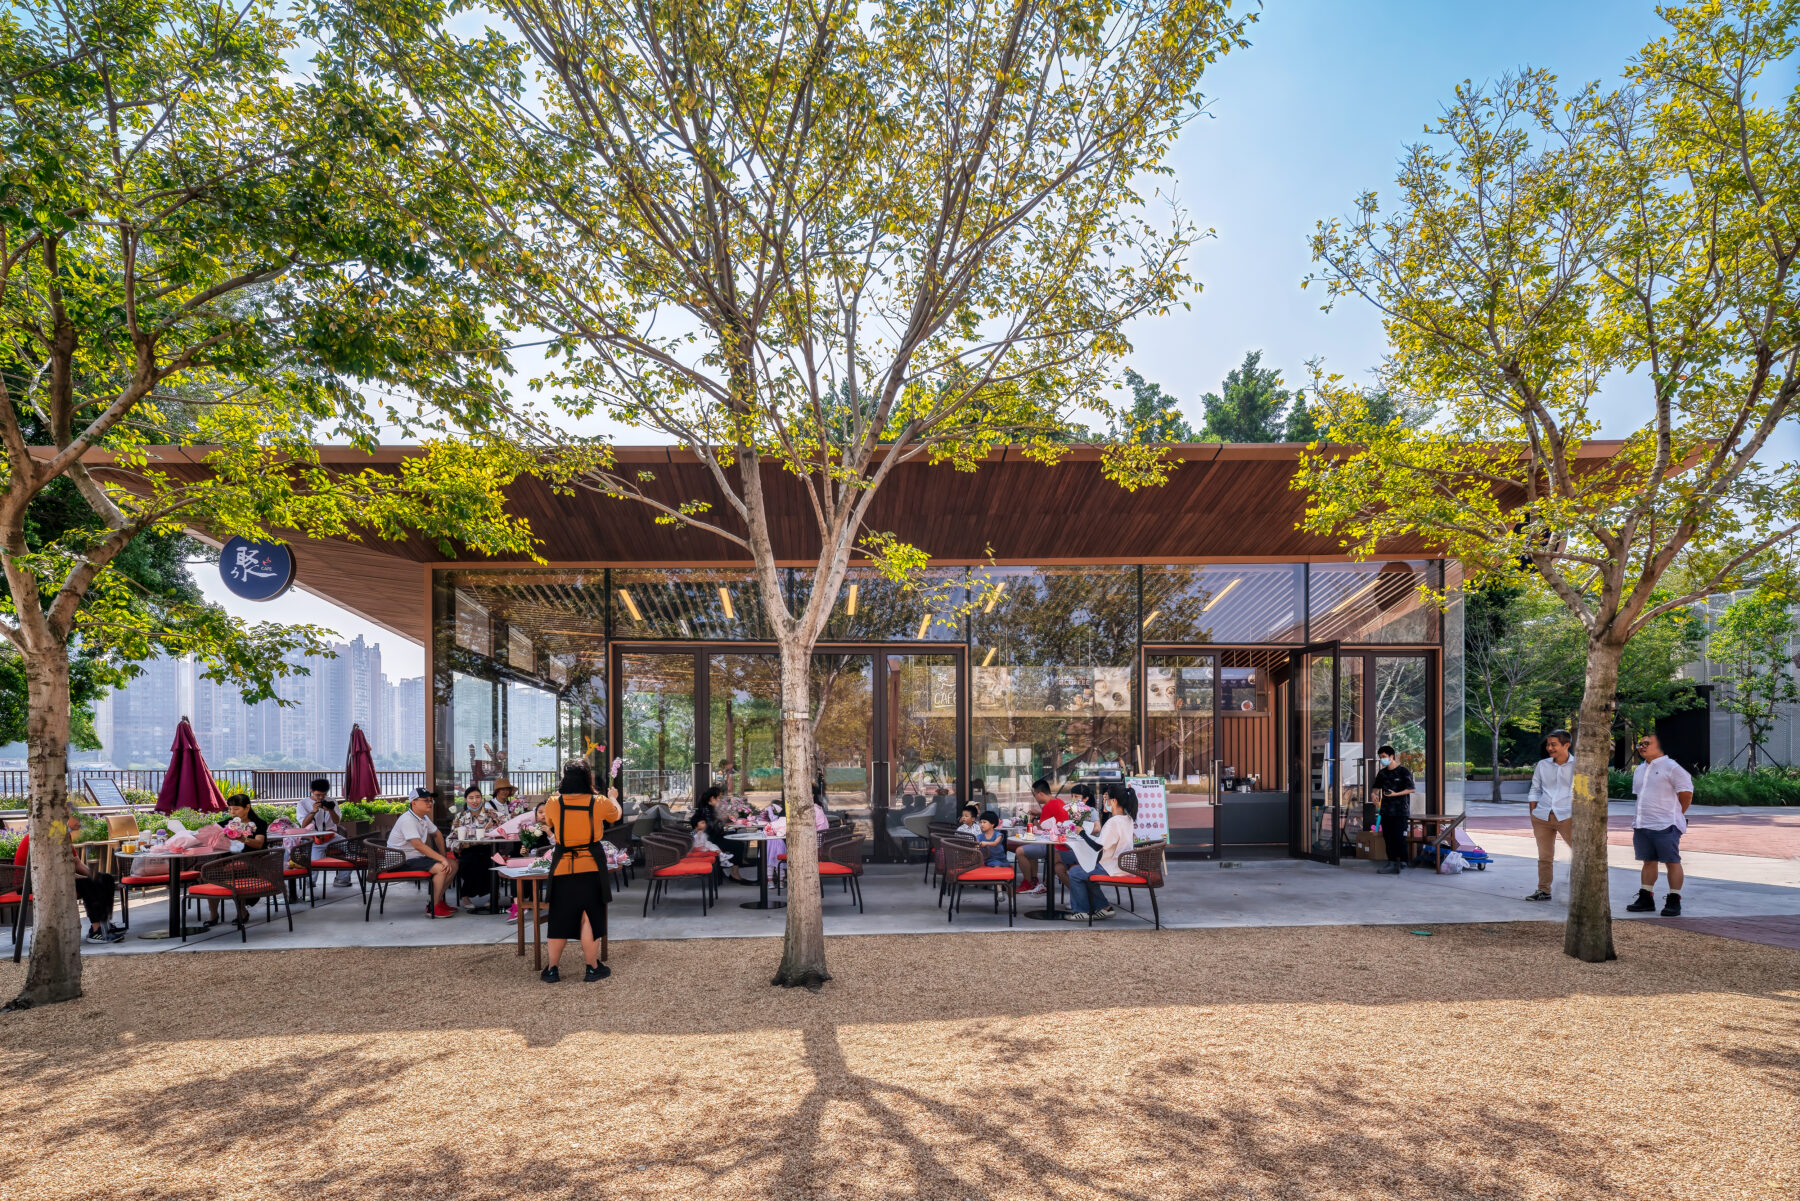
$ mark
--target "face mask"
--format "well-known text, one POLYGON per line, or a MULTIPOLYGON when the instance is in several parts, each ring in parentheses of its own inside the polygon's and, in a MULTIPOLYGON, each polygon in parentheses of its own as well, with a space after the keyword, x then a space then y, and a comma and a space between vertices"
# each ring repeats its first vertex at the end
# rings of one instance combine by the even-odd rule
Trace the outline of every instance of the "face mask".
POLYGON ((1383 767, 1392 767, 1393 761, 1390 757, 1382 756, 1380 762, 1383 767))

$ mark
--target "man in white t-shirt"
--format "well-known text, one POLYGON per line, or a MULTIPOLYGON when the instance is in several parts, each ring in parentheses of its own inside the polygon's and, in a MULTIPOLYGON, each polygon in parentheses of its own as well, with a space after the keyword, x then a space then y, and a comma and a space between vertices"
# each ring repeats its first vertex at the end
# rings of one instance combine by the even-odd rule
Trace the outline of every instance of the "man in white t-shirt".
POLYGON ((1656 882, 1659 862, 1666 866, 1669 886, 1661 916, 1679 916, 1681 912, 1680 891, 1684 880, 1678 845, 1687 825, 1686 815, 1693 798, 1693 780, 1688 772, 1663 752, 1658 739, 1653 733, 1639 740, 1638 749, 1642 762, 1634 771, 1633 790, 1636 800, 1633 834, 1634 852, 1642 864, 1641 885, 1637 898, 1625 908, 1630 912, 1654 912, 1653 888, 1656 882))
POLYGON ((1567 731, 1558 729, 1547 735, 1545 741, 1547 756, 1536 765, 1528 794, 1530 822, 1538 854, 1538 875, 1537 890, 1525 899, 1533 901, 1548 901, 1552 899, 1554 856, 1556 839, 1560 836, 1565 844, 1572 847, 1572 788, 1575 766, 1571 753, 1571 737, 1567 731))
POLYGON ((403 851, 408 854, 399 871, 430 871, 433 911, 437 917, 453 917, 457 911, 443 903, 445 891, 457 868, 456 858, 445 847, 443 837, 431 818, 436 796, 429 790, 421 787, 414 793, 409 811, 400 815, 391 829, 386 844, 391 849, 403 851))

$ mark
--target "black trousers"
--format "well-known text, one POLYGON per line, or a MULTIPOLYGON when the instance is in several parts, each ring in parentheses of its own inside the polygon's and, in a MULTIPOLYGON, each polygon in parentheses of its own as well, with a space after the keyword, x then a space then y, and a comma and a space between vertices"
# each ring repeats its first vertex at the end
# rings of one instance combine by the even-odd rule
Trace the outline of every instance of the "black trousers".
POLYGON ((459 893, 465 896, 484 896, 490 893, 492 886, 493 847, 489 844, 463 846, 458 853, 459 893))
POLYGON ((94 872, 86 876, 77 876, 75 882, 78 896, 83 903, 90 923, 104 926, 112 917, 116 896, 116 883, 113 875, 101 872, 94 872))
POLYGON ((1410 803, 1404 799, 1384 799, 1380 804, 1381 824, 1389 860, 1404 863, 1406 859, 1410 812, 1410 803))

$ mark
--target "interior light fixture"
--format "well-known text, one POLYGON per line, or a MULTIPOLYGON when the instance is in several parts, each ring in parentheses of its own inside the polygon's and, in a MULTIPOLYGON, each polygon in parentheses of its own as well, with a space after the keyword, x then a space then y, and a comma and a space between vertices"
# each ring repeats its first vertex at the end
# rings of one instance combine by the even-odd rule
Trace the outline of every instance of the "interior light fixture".
POLYGON ((986 667, 991 665, 997 653, 998 646, 990 648, 983 660, 981 666, 986 667))
POLYGON ((1160 609, 1153 609, 1143 620, 1141 628, 1146 629, 1160 614, 1160 609))
POLYGON ((1335 605, 1327 612, 1326 617, 1333 616, 1352 605, 1377 588, 1381 581, 1379 575, 1335 605))
POLYGON ((1233 590, 1241 581, 1242 577, 1235 577, 1204 605, 1201 612, 1207 612, 1233 590))
POLYGON ((984 614, 991 613, 1000 599, 1006 587, 1006 581, 1002 580, 990 590, 983 609, 984 614))
POLYGON ((931 623, 933 615, 928 611, 922 618, 917 632, 915 638, 919 640, 923 640, 931 623))
POLYGON ((846 608, 846 615, 853 617, 857 614, 859 585, 855 583, 850 583, 848 590, 846 608))
POLYGON ((617 592, 627 609, 633 621, 641 623, 644 619, 629 590, 621 587, 617 592))
POLYGON ((727 620, 735 620, 735 615, 729 591, 726 586, 721 585, 718 589, 723 608, 724 615, 727 620))

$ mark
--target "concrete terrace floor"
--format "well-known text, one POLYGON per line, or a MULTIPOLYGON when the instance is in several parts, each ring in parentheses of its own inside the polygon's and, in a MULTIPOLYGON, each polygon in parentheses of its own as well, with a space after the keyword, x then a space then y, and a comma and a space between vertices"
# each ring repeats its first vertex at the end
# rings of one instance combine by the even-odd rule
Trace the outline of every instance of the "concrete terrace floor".
MULTIPOLYGON (((1569 850, 1559 844, 1555 902, 1523 901, 1536 885, 1535 851, 1530 838, 1479 831, 1486 806, 1476 805, 1471 820, 1478 842, 1496 857, 1489 869, 1445 876, 1412 870, 1397 878, 1376 875, 1374 863, 1348 861, 1336 866, 1286 859, 1233 862, 1176 861, 1169 865, 1169 883, 1159 894, 1164 926, 1175 928, 1278 927, 1338 925, 1417 925, 1436 923, 1562 922, 1569 850)), ((503 916, 468 913, 435 921, 424 916, 422 893, 405 884, 390 890, 386 912, 366 921, 354 890, 331 889, 328 903, 296 908, 292 934, 283 917, 251 925, 247 947, 254 950, 375 946, 453 946, 514 942, 517 928, 503 916)), ((989 892, 970 889, 953 923, 937 903, 937 889, 922 882, 922 866, 871 865, 864 876, 865 914, 832 884, 825 895, 827 935, 970 933, 1007 930, 1005 913, 994 914, 989 892)), ((1729 918, 1800 914, 1800 859, 1696 851, 1683 856, 1688 873, 1683 902, 1686 917, 1729 918)), ((642 916, 642 880, 610 907, 611 940, 777 937, 783 929, 783 912, 742 909, 739 903, 756 898, 756 889, 725 884, 717 907, 702 917, 694 885, 679 882, 648 917, 642 916)), ((246 946, 231 925, 218 926, 183 943, 138 939, 136 933, 163 927, 166 911, 160 892, 133 900, 133 935, 116 945, 83 944, 90 955, 134 955, 240 949, 246 946)), ((1615 917, 1631 919, 1622 909, 1635 893, 1638 869, 1628 847, 1611 846, 1610 858, 1615 917)), ((1014 932, 1077 929, 1074 923, 1027 920, 1023 913, 1043 898, 1022 897, 1014 932)), ((1148 928, 1149 904, 1139 895, 1141 921, 1124 912, 1102 928, 1148 928)))

